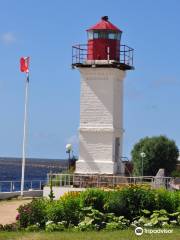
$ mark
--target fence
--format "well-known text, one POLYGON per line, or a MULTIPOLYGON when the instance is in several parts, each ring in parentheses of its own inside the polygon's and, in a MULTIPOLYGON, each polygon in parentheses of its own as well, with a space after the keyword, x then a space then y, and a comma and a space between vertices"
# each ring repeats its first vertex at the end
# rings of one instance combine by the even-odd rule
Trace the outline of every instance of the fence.
MULTIPOLYGON (((48 175, 47 173, 47 180, 26 180, 24 183, 24 190, 27 191, 31 189, 32 190, 42 190, 45 185, 49 185, 50 183, 50 178, 52 181, 52 185, 55 186, 66 187, 89 188, 94 187, 98 188, 102 188, 106 187, 110 188, 114 188, 118 186, 128 185, 133 184, 146 184, 152 187, 156 188, 160 187, 173 188, 173 181, 174 179, 170 177, 156 177, 152 176, 136 177, 131 177, 103 175, 94 175, 82 174, 84 175, 76 174, 53 174, 49 173, 48 175)), ((21 183, 21 181, 0 181, 0 192, 15 192, 20 191, 21 183)))
POLYGON ((51 179, 53 187, 54 186, 78 187, 80 188, 103 187, 114 188, 114 187, 133 184, 146 184, 150 186, 155 188, 162 187, 170 188, 172 180, 172 178, 168 177, 156 177, 152 176, 136 177, 113 176, 107 175, 88 175, 82 174, 84 175, 76 174, 48 174, 48 179, 52 178, 51 179))
MULTIPOLYGON (((21 181, 0 181, 0 192, 15 192, 20 191, 21 185, 21 181)), ((48 184, 47 183, 47 180, 26 180, 24 183, 24 190, 26 191, 31 189, 34 190, 42 190, 44 185, 48 184)))
MULTIPOLYGON (((88 61, 86 60, 95 58, 93 56, 91 52, 88 52, 88 44, 79 44, 77 45, 72 46, 72 67, 76 66, 87 65, 88 65, 88 61)), ((114 53, 118 60, 117 63, 122 66, 123 66, 127 69, 134 69, 133 64, 133 53, 134 49, 131 48, 126 45, 121 45, 120 48, 120 50, 118 50, 114 53)), ((109 57, 110 52, 107 51, 107 54, 104 60, 109 60, 109 57)), ((109 61, 109 64, 113 64, 111 63, 113 62, 109 61)), ((89 62, 91 62, 92 65, 93 61, 93 60, 89 62)), ((96 61, 94 59, 94 63, 94 65, 96 61)))

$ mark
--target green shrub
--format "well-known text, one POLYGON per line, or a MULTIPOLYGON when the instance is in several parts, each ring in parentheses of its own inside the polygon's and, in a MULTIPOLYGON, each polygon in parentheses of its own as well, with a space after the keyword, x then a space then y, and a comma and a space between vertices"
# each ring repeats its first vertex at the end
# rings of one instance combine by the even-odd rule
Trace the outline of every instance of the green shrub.
POLYGON ((51 202, 52 200, 53 202, 53 200, 55 197, 53 190, 52 176, 50 173, 50 192, 48 196, 51 202))
POLYGON ((53 201, 48 203, 46 207, 46 212, 48 221, 51 221, 55 223, 60 222, 64 219, 64 212, 63 207, 59 200, 57 201, 53 201))
POLYGON ((106 203, 106 199, 108 194, 108 192, 106 192, 100 189, 96 189, 92 188, 93 189, 88 189, 80 194, 81 204, 81 206, 82 208, 92 206, 92 208, 96 209, 100 211, 104 211, 104 204, 106 203))
POLYGON ((65 225, 66 223, 62 221, 62 222, 55 223, 51 222, 47 222, 46 224, 45 231, 48 232, 60 231, 64 231, 65 229, 65 225))
POLYGON ((175 170, 171 172, 171 176, 174 177, 180 177, 180 170, 175 170))
POLYGON ((93 230, 100 230, 105 228, 107 230, 111 230, 124 229, 128 227, 130 223, 130 221, 124 218, 124 216, 117 217, 112 213, 103 213, 96 209, 94 209, 90 206, 83 209, 81 210, 84 211, 84 219, 78 225, 78 229, 82 231, 93 230))
POLYGON ((59 200, 59 204, 62 206, 63 212, 63 216, 62 220, 66 221, 68 225, 77 225, 79 223, 80 219, 80 215, 81 209, 80 204, 80 200, 79 196, 74 196, 70 194, 71 195, 67 195, 66 198, 62 198, 59 200))
POLYGON ((159 190, 155 190, 156 196, 156 209, 164 209, 168 212, 170 213, 175 212, 179 209, 177 208, 180 207, 180 192, 178 191, 169 191, 165 189, 157 189, 159 190))
POLYGON ((21 228, 25 228, 31 225, 37 224, 37 222, 40 226, 40 228, 43 228, 47 220, 46 211, 46 207, 47 201, 42 199, 34 199, 33 201, 27 204, 23 205, 21 205, 18 209, 19 214, 18 219, 21 228))
MULTIPOLYGON (((166 227, 180 225, 180 192, 173 192, 163 189, 157 190, 153 190, 146 186, 140 186, 134 185, 114 191, 105 191, 98 189, 89 189, 80 193, 68 193, 66 194, 58 200, 51 201, 42 199, 34 200, 30 203, 23 205, 18 208, 19 213, 17 217, 18 223, 21 228, 26 228, 27 231, 37 231, 40 229, 46 229, 46 231, 61 231, 65 228, 69 228, 73 226, 78 226, 73 228, 83 231, 90 230, 99 230, 104 228, 108 230, 123 229, 129 226, 131 220, 133 226, 137 225, 166 227)), ((12 229, 12 226, 6 225, 8 226, 0 226, 4 231, 4 227, 8 230, 12 229)))
POLYGON ((78 225, 78 229, 82 231, 93 230, 99 230, 105 227, 106 223, 105 222, 105 214, 96 209, 94 209, 90 206, 91 207, 86 207, 83 209, 82 209, 84 217, 83 221, 81 221, 78 225))
POLYGON ((150 211, 144 210, 142 211, 143 215, 144 216, 140 216, 142 217, 136 219, 132 224, 134 226, 154 227, 172 227, 180 225, 179 219, 180 217, 180 212, 171 213, 169 214, 166 210, 162 209, 160 210, 155 210, 152 212, 148 212, 150 211))
POLYGON ((25 230, 28 232, 36 232, 40 231, 39 224, 36 224, 28 226, 25 230))
POLYGON ((109 219, 109 215, 111 214, 107 214, 107 221, 108 221, 106 225, 106 230, 120 230, 120 229, 122 230, 128 228, 128 227, 130 223, 131 222, 123 217, 125 216, 118 216, 120 217, 113 216, 113 215, 112 213, 109 219))
POLYGON ((46 209, 47 217, 48 221, 51 221, 56 224, 57 223, 62 221, 66 221, 67 225, 67 226, 71 224, 76 225, 79 223, 80 217, 80 209, 81 211, 80 204, 80 200, 78 196, 73 197, 75 196, 68 194, 70 195, 66 195, 66 197, 63 197, 56 201, 52 201, 47 204, 46 209))
POLYGON ((110 193, 109 198, 107 202, 105 207, 106 207, 107 212, 111 212, 116 214, 118 216, 124 216, 127 218, 132 220, 135 217, 141 214, 141 209, 146 209, 151 210, 156 209, 155 195, 154 191, 151 190, 140 186, 130 186, 118 191, 114 191, 110 193))

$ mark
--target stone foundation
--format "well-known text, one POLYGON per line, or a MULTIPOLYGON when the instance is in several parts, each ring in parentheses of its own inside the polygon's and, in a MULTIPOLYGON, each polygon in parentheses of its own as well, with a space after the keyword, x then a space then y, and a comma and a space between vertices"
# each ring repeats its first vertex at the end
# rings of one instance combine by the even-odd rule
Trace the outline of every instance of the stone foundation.
POLYGON ((84 174, 74 174, 73 188, 74 187, 83 188, 100 187, 104 188, 106 187, 111 188, 111 187, 113 188, 119 185, 124 184, 128 184, 127 178, 124 177, 119 175, 103 174, 88 174, 90 175, 84 174))

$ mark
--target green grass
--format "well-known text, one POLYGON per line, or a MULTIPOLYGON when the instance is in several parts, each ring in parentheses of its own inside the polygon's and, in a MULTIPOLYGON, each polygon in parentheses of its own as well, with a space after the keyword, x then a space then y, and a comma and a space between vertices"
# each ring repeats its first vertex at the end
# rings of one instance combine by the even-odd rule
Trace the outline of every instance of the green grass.
POLYGON ((136 239, 145 240, 170 240, 174 239, 176 240, 180 240, 180 227, 179 229, 175 228, 177 229, 173 229, 173 233, 171 234, 144 234, 141 236, 137 236, 135 235, 133 230, 127 230, 108 232, 103 231, 99 232, 62 232, 48 233, 44 232, 34 233, 16 232, 18 233, 12 232, 0 232, 0 240, 50 240, 48 239, 57 240, 138 240, 136 239))

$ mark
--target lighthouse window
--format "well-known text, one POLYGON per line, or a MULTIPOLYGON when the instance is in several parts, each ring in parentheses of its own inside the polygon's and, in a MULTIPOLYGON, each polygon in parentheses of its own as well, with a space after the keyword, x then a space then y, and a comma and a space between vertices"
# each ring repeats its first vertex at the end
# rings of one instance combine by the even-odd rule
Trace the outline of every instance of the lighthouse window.
POLYGON ((121 36, 121 33, 117 33, 117 40, 120 40, 121 36))
POLYGON ((98 39, 99 38, 99 34, 96 32, 94 32, 94 39, 98 39))
POLYGON ((88 39, 93 39, 93 32, 91 31, 92 32, 88 32, 88 39))
POLYGON ((99 38, 104 39, 108 38, 107 37, 107 32, 102 31, 100 32, 99 33, 99 38))
POLYGON ((116 35, 118 34, 114 33, 109 33, 108 36, 109 39, 116 39, 117 36, 116 35))

